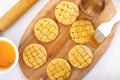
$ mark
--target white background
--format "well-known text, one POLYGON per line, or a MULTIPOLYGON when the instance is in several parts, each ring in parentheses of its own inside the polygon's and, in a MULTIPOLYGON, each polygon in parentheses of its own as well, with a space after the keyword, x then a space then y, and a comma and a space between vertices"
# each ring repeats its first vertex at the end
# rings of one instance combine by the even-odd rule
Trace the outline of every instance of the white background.
MULTIPOLYGON (((99 61, 93 68, 82 80, 120 80, 120 23, 119 26, 116 32, 116 34, 110 46, 104 55, 99 61)), ((26 13, 10 28, 8 30, 4 32, 0 32, 0 36, 2 37, 6 37, 10 39, 18 46, 19 46, 19 43, 22 36, 25 30, 31 21, 41 9, 49 0, 41 0, 36 4, 26 13)), ((12 71, 4 75, 0 75, 0 80, 27 80, 22 73, 19 67, 19 63, 12 71)), ((118 11, 120 8, 120 0, 113 0, 113 2, 114 2, 117 9, 118 11)), ((0 0, 0 2, 1 4, 3 0, 0 0)), ((4 4, 7 6, 10 4, 4 4)), ((1 6, 0 8, 1 10, 1 6)))
POLYGON ((21 0, 13 0, 13 2, 10 0, 0 0, 0 17, 1 17, 10 9, 19 1, 21 0), (6 7, 6 4, 10 4, 8 5, 6 7))

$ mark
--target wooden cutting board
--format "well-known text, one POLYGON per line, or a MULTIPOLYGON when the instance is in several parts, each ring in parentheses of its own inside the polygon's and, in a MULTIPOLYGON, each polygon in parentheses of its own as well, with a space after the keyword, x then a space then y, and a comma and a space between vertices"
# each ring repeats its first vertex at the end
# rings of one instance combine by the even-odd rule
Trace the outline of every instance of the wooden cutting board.
MULTIPOLYGON (((63 58, 67 60, 69 63, 68 58, 68 52, 76 43, 71 39, 70 35, 69 30, 71 26, 72 25, 66 26, 59 23, 57 21, 55 18, 54 11, 56 4, 57 4, 61 1, 64 1, 62 0, 50 0, 45 6, 38 14, 29 25, 22 38, 19 47, 19 53, 20 51, 19 57, 20 55, 19 61, 20 67, 24 75, 30 80, 38 80, 41 78, 39 77, 44 77, 45 80, 49 80, 48 75, 47 77, 46 68, 47 66, 50 61, 56 58, 63 58), (59 28, 59 36, 53 41, 49 43, 43 43, 37 40, 34 35, 33 28, 37 21, 42 18, 52 18, 58 24, 59 28), (39 68, 34 70, 26 65, 23 60, 23 54, 22 54, 25 47, 31 43, 38 43, 44 46, 46 49, 48 53, 48 57, 46 62, 43 66, 39 68)), ((93 61, 91 65, 84 69, 80 69, 74 68, 71 64, 72 72, 70 78, 67 80, 81 80, 88 72, 92 68, 105 52, 107 48, 108 48, 113 37, 116 29, 116 27, 115 26, 110 36, 101 44, 97 47, 96 48, 94 47, 89 43, 85 44, 86 46, 90 47, 93 53, 94 57, 93 61)), ((95 29, 103 22, 105 22, 109 20, 115 15, 116 11, 114 6, 111 0, 106 0, 106 4, 105 9, 101 14, 96 17, 93 17, 87 16, 80 11, 80 15, 78 19, 77 20, 81 19, 85 19, 90 20, 93 24, 95 29)), ((73 2, 79 6, 80 0, 67 0, 73 2)), ((108 27, 110 26, 105 26, 108 27)))

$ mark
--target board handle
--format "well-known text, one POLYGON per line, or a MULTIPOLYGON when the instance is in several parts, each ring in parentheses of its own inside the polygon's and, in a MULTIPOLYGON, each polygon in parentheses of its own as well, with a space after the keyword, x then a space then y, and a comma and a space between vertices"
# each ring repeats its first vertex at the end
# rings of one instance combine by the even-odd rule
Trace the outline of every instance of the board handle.
POLYGON ((21 0, 13 7, 4 15, 0 18, 0 31, 5 31, 7 29, 19 18, 31 7, 39 0, 21 0))

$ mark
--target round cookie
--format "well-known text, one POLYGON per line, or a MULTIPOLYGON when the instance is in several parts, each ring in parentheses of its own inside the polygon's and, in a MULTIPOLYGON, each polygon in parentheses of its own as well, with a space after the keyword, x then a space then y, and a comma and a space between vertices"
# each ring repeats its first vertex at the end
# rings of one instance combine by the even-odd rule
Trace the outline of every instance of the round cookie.
POLYGON ((67 61, 63 59, 58 58, 53 60, 48 64, 47 69, 47 73, 50 79, 53 80, 68 80, 69 77, 71 73, 71 68, 67 61))
POLYGON ((46 61, 47 57, 47 53, 44 47, 39 44, 37 44, 33 43, 35 44, 30 44, 24 49, 23 54, 23 59, 26 64, 30 67, 34 69, 38 68, 43 65, 46 61))
POLYGON ((72 27, 70 29, 70 34, 73 40, 77 43, 84 44, 88 42, 89 40, 89 36, 93 34, 91 33, 94 33, 94 29, 93 26, 90 21, 84 20, 80 20, 72 24, 72 27))
POLYGON ((55 9, 55 16, 58 21, 59 22, 65 25, 68 25, 74 23, 79 15, 79 9, 77 5, 71 2, 67 1, 63 1, 58 4, 57 5, 55 9))
POLYGON ((84 68, 91 64, 93 57, 93 55, 91 51, 87 46, 81 45, 77 45, 73 47, 69 52, 69 53, 68 57, 71 64, 75 67, 80 68, 84 68))
POLYGON ((45 19, 40 19, 36 24, 34 28, 34 33, 37 39, 41 41, 42 42, 51 42, 52 41, 57 37, 58 33, 58 27, 56 23, 51 19, 47 18, 43 18, 45 19))

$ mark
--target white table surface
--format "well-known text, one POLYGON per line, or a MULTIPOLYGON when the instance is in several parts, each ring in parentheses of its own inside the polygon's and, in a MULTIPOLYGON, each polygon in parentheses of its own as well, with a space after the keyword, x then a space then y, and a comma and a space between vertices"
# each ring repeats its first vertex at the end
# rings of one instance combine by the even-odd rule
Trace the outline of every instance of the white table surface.
MULTIPOLYGON (((110 46, 106 52, 103 56, 99 61, 93 68, 82 80, 120 80, 120 23, 119 26, 117 30, 114 38, 110 46)), ((35 16, 41 9, 49 0, 41 0, 36 4, 26 13, 10 28, 6 31, 4 32, 0 32, 0 37, 6 37, 10 39, 18 46, 19 46, 19 43, 24 32, 27 27, 31 21, 35 16)), ((15 68, 10 72, 4 75, 0 75, 0 80, 27 80, 22 73, 19 67, 19 64, 17 64, 15 68)), ((120 5, 120 0, 113 0, 114 3, 118 11, 120 8, 119 3, 120 5)), ((7 4, 6 5, 7 7, 7 4)))

